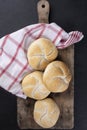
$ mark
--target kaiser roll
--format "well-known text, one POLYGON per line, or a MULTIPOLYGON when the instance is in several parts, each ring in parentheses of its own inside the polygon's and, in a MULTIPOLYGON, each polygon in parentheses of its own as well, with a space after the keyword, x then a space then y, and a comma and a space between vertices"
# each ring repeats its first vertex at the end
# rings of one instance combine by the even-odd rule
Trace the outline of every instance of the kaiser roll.
POLYGON ((44 70, 46 66, 47 66, 49 62, 53 61, 57 56, 58 55, 58 51, 54 44, 49 40, 45 38, 40 38, 36 40, 29 46, 27 56, 29 64, 33 69, 38 70, 44 70))
POLYGON ((43 73, 38 71, 34 71, 36 72, 33 72, 25 76, 22 82, 22 89, 25 95, 31 98, 39 100, 42 99, 46 98, 50 93, 50 91, 48 90, 43 82, 43 78, 41 77, 43 77, 43 73))
POLYGON ((43 80, 46 85, 48 90, 55 93, 58 92, 63 92, 68 88, 70 80, 71 80, 71 74, 69 69, 66 64, 60 61, 54 61, 50 63, 46 68, 43 76, 43 80))
POLYGON ((44 128, 49 128, 53 127, 56 123, 59 117, 60 113, 60 109, 59 108, 53 99, 49 98, 48 98, 38 101, 37 100, 34 106, 34 114, 33 112, 34 116, 34 119, 38 125, 44 128))

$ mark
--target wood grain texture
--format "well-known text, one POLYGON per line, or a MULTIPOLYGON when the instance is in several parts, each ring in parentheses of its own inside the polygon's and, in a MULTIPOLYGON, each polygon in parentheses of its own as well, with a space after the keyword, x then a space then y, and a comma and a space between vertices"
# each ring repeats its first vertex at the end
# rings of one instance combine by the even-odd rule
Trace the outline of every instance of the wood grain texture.
MULTIPOLYGON (((57 59, 65 62, 68 66, 69 67, 72 74, 72 80, 69 86, 69 89, 66 91, 60 94, 58 93, 54 93, 56 94, 52 93, 48 96, 51 97, 56 101, 56 102, 59 106, 60 108, 61 114, 60 112, 60 117, 58 121, 55 126, 50 129, 69 129, 73 128, 74 124, 74 46, 71 46, 63 50, 59 50, 59 57, 58 55, 57 59)), ((19 98, 17 98, 17 118, 18 124, 21 129, 43 129, 37 124, 36 123, 33 118, 33 111, 35 100, 28 98, 26 100, 19 98)), ((37 5, 38 16, 39 22, 49 23, 47 22, 49 22, 48 18, 49 20, 49 11, 50 7, 48 2, 45 0, 41 0, 37 5)))

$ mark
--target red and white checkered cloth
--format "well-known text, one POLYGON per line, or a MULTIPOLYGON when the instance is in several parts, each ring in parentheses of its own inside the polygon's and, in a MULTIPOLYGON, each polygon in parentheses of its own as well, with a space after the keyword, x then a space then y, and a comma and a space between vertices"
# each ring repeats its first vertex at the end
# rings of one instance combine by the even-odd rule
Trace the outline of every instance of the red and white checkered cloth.
POLYGON ((18 96, 25 99, 26 97, 27 96, 23 94, 21 87, 21 83, 20 83, 22 79, 26 73, 30 73, 32 70, 33 69, 29 66, 26 55, 27 51, 28 48, 31 43, 35 40, 41 37, 44 37, 49 39, 54 43, 57 48, 62 49, 67 47, 70 46, 70 45, 80 41, 83 37, 83 35, 82 33, 77 31, 73 31, 69 33, 66 32, 60 27, 55 23, 48 24, 42 23, 38 23, 40 24, 36 24, 25 27, 22 29, 15 32, 11 34, 7 35, 0 39, 0 86, 9 92, 18 96))

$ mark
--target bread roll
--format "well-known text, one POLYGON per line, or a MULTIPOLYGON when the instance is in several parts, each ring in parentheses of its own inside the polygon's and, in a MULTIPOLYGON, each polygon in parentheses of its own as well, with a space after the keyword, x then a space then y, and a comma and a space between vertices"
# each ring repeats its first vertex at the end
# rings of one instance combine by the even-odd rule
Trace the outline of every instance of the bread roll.
POLYGON ((59 107, 57 105, 54 100, 50 98, 48 98, 38 101, 37 100, 34 106, 34 119, 38 125, 39 125, 44 128, 49 128, 53 127, 56 123, 59 117, 60 113, 59 107))
POLYGON ((47 66, 49 62, 53 61, 57 56, 58 55, 58 51, 54 44, 49 40, 45 38, 38 38, 40 39, 36 40, 29 46, 27 56, 29 64, 33 69, 38 70, 44 70, 46 66, 47 66))
POLYGON ((43 77, 43 73, 38 71, 34 71, 36 72, 33 72, 24 77, 23 81, 22 82, 22 89, 25 95, 31 98, 39 100, 42 99, 46 98, 50 93, 50 91, 48 90, 43 82, 43 78, 41 77, 43 77))
POLYGON ((55 62, 51 62, 46 68, 43 76, 43 80, 46 85, 48 90, 55 93, 58 92, 63 92, 68 88, 70 80, 71 80, 71 74, 69 69, 66 65, 66 64, 60 61, 53 61, 55 62))

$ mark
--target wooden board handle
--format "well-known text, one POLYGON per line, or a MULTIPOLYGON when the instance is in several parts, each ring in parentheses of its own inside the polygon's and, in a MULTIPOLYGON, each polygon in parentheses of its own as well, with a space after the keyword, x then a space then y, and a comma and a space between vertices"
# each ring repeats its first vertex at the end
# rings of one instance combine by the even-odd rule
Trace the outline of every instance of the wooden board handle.
POLYGON ((39 23, 49 23, 49 16, 50 6, 48 1, 46 0, 41 0, 37 3, 37 7, 38 17, 39 23))

